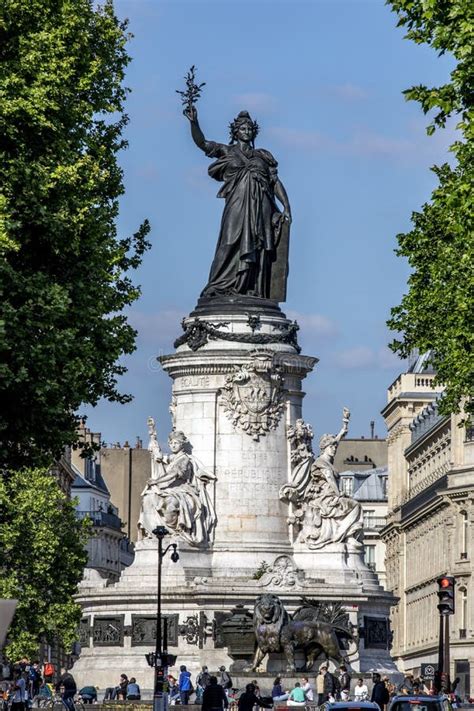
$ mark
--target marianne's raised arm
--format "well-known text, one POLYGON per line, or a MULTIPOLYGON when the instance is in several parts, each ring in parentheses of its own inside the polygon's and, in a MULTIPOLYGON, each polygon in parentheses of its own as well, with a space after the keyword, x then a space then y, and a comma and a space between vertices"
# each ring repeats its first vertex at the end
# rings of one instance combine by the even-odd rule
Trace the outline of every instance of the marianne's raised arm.
POLYGON ((346 406, 343 410, 343 424, 341 429, 339 433, 335 436, 336 442, 338 445, 342 438, 344 438, 348 431, 348 425, 350 416, 350 412, 346 406))
POLYGON ((206 150, 207 142, 199 124, 197 114, 197 110, 194 105, 184 110, 183 112, 190 122, 191 130, 191 134, 193 139, 195 143, 200 149, 204 151, 206 150))

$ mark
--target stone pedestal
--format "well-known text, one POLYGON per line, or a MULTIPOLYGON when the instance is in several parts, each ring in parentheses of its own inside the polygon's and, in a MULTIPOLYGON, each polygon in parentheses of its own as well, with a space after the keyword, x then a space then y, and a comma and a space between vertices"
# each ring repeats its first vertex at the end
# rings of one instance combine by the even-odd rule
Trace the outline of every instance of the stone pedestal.
MULTIPOLYGON (((279 499, 279 489, 290 481, 291 469, 287 428, 302 416, 303 380, 314 368, 317 358, 301 355, 296 336, 298 327, 287 319, 276 303, 249 297, 242 299, 203 300, 183 323, 184 334, 175 342, 175 352, 159 359, 172 381, 171 411, 173 428, 184 432, 201 467, 215 476, 215 482, 207 485, 218 517, 209 543, 194 547, 175 537, 181 555, 178 564, 164 559, 162 609, 170 618, 173 629, 168 650, 193 672, 206 663, 213 672, 222 664, 228 667, 235 661, 225 640, 222 626, 239 604, 251 614, 256 597, 266 591, 279 595, 290 613, 301 605, 301 597, 344 603, 356 630, 364 624, 364 616, 384 621, 393 600, 380 586, 358 552, 349 552, 342 543, 314 552, 294 544, 288 523, 289 507, 279 499), (260 576, 266 562, 271 572, 260 576)), ((80 685, 92 681, 102 687, 113 685, 120 671, 136 677, 141 686, 151 685, 152 672, 146 665, 144 654, 154 647, 150 632, 156 609, 157 541, 149 539, 137 543, 135 562, 123 572, 119 582, 106 588, 82 588, 79 599, 85 613, 82 628, 83 651, 72 672, 80 685), (122 632, 107 634, 108 624, 122 632)), ((375 663, 386 668, 391 664, 386 641, 382 640, 377 648, 365 649, 364 643, 349 651, 352 668, 364 671, 375 663)), ((270 671, 279 671, 281 659, 270 657, 265 663, 270 671)))

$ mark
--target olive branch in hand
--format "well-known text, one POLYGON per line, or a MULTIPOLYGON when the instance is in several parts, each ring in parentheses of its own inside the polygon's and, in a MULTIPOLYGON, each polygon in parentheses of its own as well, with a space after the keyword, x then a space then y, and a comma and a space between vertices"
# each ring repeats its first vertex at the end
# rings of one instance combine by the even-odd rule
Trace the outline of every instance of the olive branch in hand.
POLYGON ((183 106, 185 106, 187 111, 190 111, 201 95, 202 88, 206 83, 204 82, 198 85, 195 82, 195 75, 196 69, 193 64, 185 77, 186 85, 185 91, 175 90, 180 95, 183 106))

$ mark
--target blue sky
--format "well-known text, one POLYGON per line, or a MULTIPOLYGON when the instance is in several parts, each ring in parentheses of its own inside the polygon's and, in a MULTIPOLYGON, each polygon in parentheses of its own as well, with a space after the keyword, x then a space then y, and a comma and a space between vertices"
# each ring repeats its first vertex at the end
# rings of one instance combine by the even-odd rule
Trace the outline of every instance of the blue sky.
POLYGON ((134 395, 131 405, 104 403, 86 410, 89 425, 111 443, 145 435, 147 415, 156 417, 161 440, 171 427, 168 412, 171 382, 155 361, 157 354, 171 352, 173 340, 181 333, 180 320, 193 308, 207 278, 216 243, 223 202, 215 197, 220 185, 207 176, 208 159, 193 145, 175 88, 183 88, 185 73, 193 63, 198 67, 198 80, 207 82, 197 108, 206 138, 226 142, 229 122, 243 108, 261 124, 257 145, 272 151, 279 163, 279 173, 289 195, 293 213, 288 299, 282 310, 299 321, 302 352, 319 357, 320 363, 305 382, 305 416, 317 433, 337 430, 343 405, 352 409, 351 436, 369 435, 369 421, 375 419, 378 436, 385 435, 380 410, 385 403, 386 389, 403 367, 387 348, 390 336, 384 323, 406 289, 407 264, 395 255, 396 234, 409 229, 411 212, 426 202, 436 181, 428 168, 447 159, 448 131, 426 137, 426 120, 417 104, 406 102, 401 92, 413 84, 445 82, 451 61, 403 39, 403 30, 396 27, 396 17, 380 0, 116 0, 117 15, 129 18, 133 38, 128 49, 133 58, 125 81, 132 91, 127 103, 129 149, 121 155, 126 190, 119 219, 120 234, 131 233, 146 216, 152 224, 152 246, 134 279, 142 285, 142 296, 130 311, 130 321, 138 331, 138 350, 124 361, 130 371, 121 379, 121 389, 134 395))

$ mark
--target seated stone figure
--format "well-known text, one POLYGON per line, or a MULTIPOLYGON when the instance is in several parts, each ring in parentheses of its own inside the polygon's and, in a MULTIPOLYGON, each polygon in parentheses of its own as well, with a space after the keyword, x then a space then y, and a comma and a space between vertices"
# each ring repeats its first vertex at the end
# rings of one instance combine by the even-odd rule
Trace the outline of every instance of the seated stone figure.
POLYGON ((183 432, 175 431, 171 432, 168 439, 171 455, 164 455, 159 445, 153 420, 149 417, 150 443, 148 448, 152 458, 152 474, 142 494, 142 506, 138 525, 141 538, 150 537, 155 527, 162 525, 192 545, 207 543, 216 520, 211 498, 207 490, 207 484, 215 479, 214 475, 202 469, 194 457, 185 450, 190 445, 183 432))
POLYGON ((306 544, 308 548, 315 550, 320 549, 332 543, 344 543, 349 550, 359 550, 361 546, 359 540, 362 527, 362 512, 360 504, 351 497, 340 493, 338 483, 338 474, 333 464, 339 442, 348 431, 349 410, 344 410, 342 430, 336 435, 323 435, 320 440, 320 455, 316 459, 310 448, 310 443, 312 435, 310 428, 299 421, 298 426, 289 431, 289 439, 296 456, 291 458, 294 464, 292 481, 281 489, 279 498, 293 502, 294 508, 289 518, 289 523, 293 525, 297 531, 296 542, 306 544), (301 455, 301 441, 304 434, 306 439, 305 451, 301 455))

